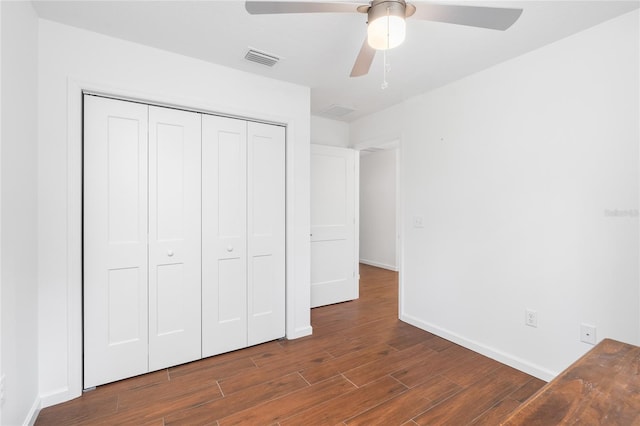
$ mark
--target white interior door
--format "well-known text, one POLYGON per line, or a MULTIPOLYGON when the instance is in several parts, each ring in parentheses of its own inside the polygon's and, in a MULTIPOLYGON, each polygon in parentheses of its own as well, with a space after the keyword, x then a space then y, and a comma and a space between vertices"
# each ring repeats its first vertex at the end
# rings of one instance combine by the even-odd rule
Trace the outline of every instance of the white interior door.
POLYGON ((151 371, 201 358, 201 115, 196 113, 150 106, 149 112, 149 363, 151 371))
POLYGON ((311 145, 311 308, 355 299, 359 297, 356 229, 357 225, 357 173, 358 157, 356 151, 350 149, 317 145, 311 145))
POLYGON ((202 273, 202 349, 204 357, 247 347, 247 216, 246 212, 247 182, 247 123, 243 120, 204 115, 202 126, 203 137, 202 156, 202 206, 203 210, 202 273))
POLYGON ((248 344, 253 345, 285 336, 285 127, 249 122, 248 127, 247 167, 248 191, 247 203, 248 265, 247 271, 248 287, 248 344))
POLYGON ((84 96, 84 133, 83 236, 84 264, 83 268, 84 326, 84 387, 87 388, 148 372, 147 239, 147 105, 90 96, 84 96))

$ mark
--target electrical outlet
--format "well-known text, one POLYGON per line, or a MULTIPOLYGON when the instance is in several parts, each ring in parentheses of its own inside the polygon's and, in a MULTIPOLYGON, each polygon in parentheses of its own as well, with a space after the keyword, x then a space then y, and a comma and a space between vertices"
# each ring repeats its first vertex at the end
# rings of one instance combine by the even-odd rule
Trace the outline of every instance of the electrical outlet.
POLYGON ((581 330, 580 339, 582 342, 594 345, 596 344, 596 327, 588 324, 581 324, 581 330))
POLYGON ((525 312, 525 325, 532 327, 537 327, 537 311, 530 309, 526 309, 525 312))

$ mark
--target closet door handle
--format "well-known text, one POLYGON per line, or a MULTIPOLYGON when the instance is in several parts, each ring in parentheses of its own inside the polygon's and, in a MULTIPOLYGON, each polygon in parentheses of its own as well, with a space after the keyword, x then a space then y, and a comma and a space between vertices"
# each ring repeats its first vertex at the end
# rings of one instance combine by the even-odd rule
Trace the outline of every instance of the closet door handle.
POLYGON ((174 251, 172 250, 168 250, 167 253, 168 256, 171 257, 174 255, 174 251))
POLYGON ((233 246, 229 245, 227 247, 227 251, 230 252, 234 251, 233 250, 233 246))

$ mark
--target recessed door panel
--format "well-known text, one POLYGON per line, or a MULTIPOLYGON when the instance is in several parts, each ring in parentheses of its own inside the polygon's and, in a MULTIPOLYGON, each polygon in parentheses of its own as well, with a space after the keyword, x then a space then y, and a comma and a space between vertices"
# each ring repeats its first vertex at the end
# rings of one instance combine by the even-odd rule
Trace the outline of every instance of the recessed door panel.
POLYGON ((189 314, 186 309, 190 308, 189 300, 182 295, 182 290, 185 280, 184 272, 185 266, 182 262, 175 264, 170 264, 158 265, 156 272, 156 299, 152 302, 156 307, 156 335, 160 337, 175 333, 180 333, 184 332, 185 323, 183 320, 184 316, 189 314))
POLYGON ((218 231, 221 237, 228 238, 243 238, 246 234, 246 215, 239 210, 247 208, 245 202, 246 194, 246 164, 246 139, 244 127, 246 124, 233 119, 231 123, 237 126, 238 130, 217 130, 217 151, 214 155, 217 159, 217 167, 218 213, 218 231))
MULTIPOLYGON (((107 121, 108 134, 107 139, 107 158, 108 216, 108 239, 110 243, 115 244, 139 241, 141 231, 146 233, 146 229, 140 229, 147 223, 140 220, 141 213, 146 215, 146 203, 141 205, 141 185, 146 184, 146 179, 141 175, 141 162, 147 159, 140 158, 141 144, 147 144, 144 140, 139 140, 141 131, 146 134, 146 129, 140 129, 140 120, 126 117, 108 116, 107 121)), ((145 194, 143 199, 147 199, 145 194)))
POLYGON ((87 388, 148 372, 147 242, 147 106, 134 103, 91 96, 84 96, 83 239, 84 357, 84 387, 87 388))
POLYGON ((285 336, 285 127, 248 122, 248 131, 247 174, 248 178, 248 219, 247 224, 248 242, 248 344, 252 345, 285 336))
POLYGON ((346 227, 350 218, 347 214, 349 210, 347 206, 354 201, 347 196, 348 180, 353 173, 353 159, 342 154, 342 150, 335 153, 316 153, 317 147, 313 146, 313 154, 311 162, 313 175, 311 190, 313 204, 314 208, 312 212, 313 221, 323 227, 346 227))
POLYGON ((272 255, 264 255, 262 256, 254 256, 252 260, 252 280, 253 285, 252 290, 252 315, 254 319, 264 316, 269 316, 274 314, 274 310, 278 308, 279 303, 274 303, 274 299, 271 295, 271 291, 278 284, 274 281, 277 277, 274 270, 276 266, 272 255))
POLYGON ((149 369, 155 370, 201 358, 201 266, 200 255, 201 229, 200 225, 201 213, 200 193, 201 177, 201 114, 159 107, 149 107, 149 334, 149 369))
POLYGON ((203 144, 202 148, 203 182, 202 194, 203 206, 203 240, 202 244, 203 272, 202 290, 203 324, 202 342, 203 356, 209 356, 245 347, 247 346, 247 281, 246 188, 247 184, 246 175, 246 122, 242 120, 203 115, 203 144))
POLYGON ((140 320, 140 307, 145 301, 140 300, 140 296, 139 286, 141 269, 137 267, 130 268, 112 269, 108 271, 108 316, 107 320, 108 324, 108 345, 111 346, 127 344, 133 342, 139 342, 146 339, 146 332, 140 328, 146 326, 146 322, 140 320))
POLYGON ((156 137, 155 156, 152 160, 156 166, 153 178, 156 182, 155 187, 155 202, 154 210, 156 214, 155 218, 157 241, 184 240, 185 234, 185 210, 185 194, 185 190, 185 168, 191 166, 185 162, 185 128, 181 125, 162 123, 156 123, 155 133, 156 137))
MULTIPOLYGON (((240 323, 246 323, 245 319, 246 313, 246 299, 245 292, 240 292, 237 290, 246 286, 246 263, 244 259, 236 258, 228 258, 218 260, 218 300, 217 309, 218 315, 215 321, 219 324, 240 323)), ((247 333, 243 331, 238 334, 244 335, 247 333)))

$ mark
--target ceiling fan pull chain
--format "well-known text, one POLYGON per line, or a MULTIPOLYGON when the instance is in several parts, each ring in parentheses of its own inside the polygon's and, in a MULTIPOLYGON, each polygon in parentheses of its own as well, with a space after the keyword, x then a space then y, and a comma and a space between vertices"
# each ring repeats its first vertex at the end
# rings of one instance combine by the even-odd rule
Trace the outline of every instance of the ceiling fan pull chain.
POLYGON ((383 68, 384 66, 383 73, 383 82, 381 86, 381 89, 385 90, 388 86, 388 83, 386 78, 387 76, 388 69, 387 58, 387 52, 385 49, 383 52, 383 68))
POLYGON ((390 8, 387 8, 387 22, 386 20, 387 28, 387 49, 383 49, 383 82, 381 86, 382 91, 388 87, 388 83, 386 78, 388 70, 387 57, 387 51, 390 44, 390 25, 389 21, 390 13, 390 8))

